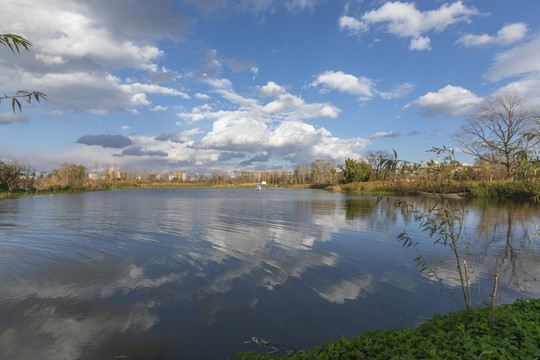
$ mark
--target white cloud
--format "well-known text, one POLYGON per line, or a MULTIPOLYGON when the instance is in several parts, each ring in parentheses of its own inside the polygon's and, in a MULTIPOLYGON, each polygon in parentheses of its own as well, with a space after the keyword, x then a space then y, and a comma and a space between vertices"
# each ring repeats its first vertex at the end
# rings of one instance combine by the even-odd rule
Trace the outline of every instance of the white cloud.
POLYGON ((520 40, 526 35, 527 31, 527 25, 524 23, 515 23, 503 27, 502 29, 498 31, 496 38, 499 43, 506 45, 520 40))
MULTIPOLYGON (((197 162, 201 165, 208 161, 217 161, 220 152, 246 152, 246 154, 258 154, 265 152, 265 157, 256 157, 258 162, 289 161, 293 163, 309 161, 319 157, 341 159, 352 156, 358 156, 355 152, 364 148, 370 141, 361 138, 345 139, 334 138, 325 128, 317 128, 302 121, 305 119, 327 117, 336 117, 340 110, 331 104, 323 103, 306 103, 301 97, 286 92, 285 88, 273 82, 269 82, 258 90, 259 100, 229 91, 217 91, 223 98, 236 106, 235 110, 226 111, 224 110, 214 111, 195 108, 191 111, 177 114, 181 118, 189 121, 204 120, 213 120, 212 130, 205 135, 199 143, 193 144, 194 148, 206 150, 206 159, 197 158, 197 162), (273 97, 270 101, 262 102, 268 95, 273 97), (208 156, 213 151, 214 156, 208 156)), ((255 161, 246 161, 246 164, 251 164, 255 161)))
POLYGON ((266 85, 262 86, 259 92, 259 96, 262 97, 274 97, 279 95, 285 93, 286 89, 283 87, 278 85, 272 81, 269 81, 266 85))
POLYGON ((157 85, 153 84, 130 83, 132 84, 125 85, 123 86, 129 87, 131 91, 141 92, 154 94, 158 94, 175 96, 179 96, 185 99, 190 99, 190 96, 187 94, 178 90, 157 85))
POLYGON ((201 93, 197 93, 196 95, 195 93, 195 96, 197 99, 206 100, 210 99, 210 96, 206 94, 201 93))
POLYGON ((217 120, 213 122, 212 130, 202 139, 201 144, 203 147, 210 148, 224 149, 238 151, 255 151, 261 148, 261 144, 263 144, 268 135, 267 132, 268 127, 264 122, 249 115, 251 114, 241 111, 228 111, 230 112, 221 111, 217 120))
POLYGON ((397 36, 412 37, 417 36, 431 30, 442 31, 452 24, 462 21, 469 21, 470 16, 479 13, 473 8, 469 8, 460 1, 455 2, 451 5, 443 4, 439 9, 426 11, 422 12, 417 10, 414 3, 404 3, 397 1, 395 2, 386 2, 381 8, 365 13, 362 18, 365 21, 370 24, 385 23, 387 31, 397 36))
POLYGON ((409 94, 415 87, 415 85, 410 83, 404 83, 393 87, 389 92, 378 92, 379 95, 384 99, 390 100, 391 99, 400 98, 405 96, 409 94))
POLYGON ((449 26, 458 22, 469 22, 471 16, 479 13, 475 8, 465 6, 462 1, 457 1, 451 4, 443 4, 440 8, 435 10, 421 11, 417 9, 415 4, 397 1, 393 2, 387 2, 379 8, 366 12, 358 19, 347 16, 343 16, 339 19, 340 29, 348 31, 357 34, 368 31, 370 26, 382 25, 386 32, 399 37, 411 37, 410 50, 425 50, 430 49, 430 39, 423 35, 431 31, 441 32, 449 26))
POLYGON ((36 60, 39 60, 46 64, 51 65, 62 64, 66 62, 61 56, 56 55, 52 55, 40 53, 39 53, 35 55, 36 60))
POLYGON ((231 81, 227 79, 223 78, 216 78, 208 74, 203 74, 201 80, 202 82, 206 83, 216 89, 230 89, 233 87, 231 81))
POLYGON ((243 108, 249 108, 254 106, 257 105, 257 100, 253 98, 249 98, 238 94, 231 89, 223 90, 225 89, 219 89, 215 91, 217 93, 230 102, 236 105, 240 105, 242 109, 243 108))
POLYGON ((24 116, 10 111, 11 112, 4 113, 0 113, 0 125, 6 125, 12 123, 27 123, 28 119, 24 116))
MULTIPOLYGON (((108 16, 99 16, 104 14, 102 1, 90 2, 79 2, 75 3, 63 0, 53 0, 46 3, 23 1, 16 4, 7 4, 2 7, 2 14, 0 20, 5 27, 19 27, 21 32, 33 41, 34 46, 32 50, 36 59, 47 65, 63 64, 73 66, 101 67, 107 69, 112 69, 120 67, 128 67, 146 69, 154 68, 154 61, 163 54, 155 45, 147 44, 135 44, 139 37, 134 37, 134 32, 141 34, 141 30, 136 31, 132 19, 120 29, 116 22, 125 17, 120 14, 131 13, 138 8, 145 7, 146 14, 145 23, 148 27, 149 32, 160 23, 150 21, 152 13, 174 21, 174 16, 179 23, 174 27, 179 29, 180 23, 187 24, 185 19, 179 12, 172 12, 167 16, 163 13, 164 3, 159 6, 152 6, 139 2, 125 6, 107 3, 108 16), (26 11, 20 12, 20 6, 25 6, 26 11), (117 17, 111 17, 112 13, 117 17)), ((155 35, 163 36, 163 31, 171 35, 170 30, 160 27, 155 35)))
POLYGON ((526 35, 527 31, 527 25, 523 23, 515 23, 513 24, 507 25, 500 29, 495 36, 493 36, 486 34, 479 35, 467 34, 463 35, 457 42, 462 44, 467 47, 482 46, 491 44, 506 45, 513 43, 522 39, 526 35))
POLYGON ((281 8, 284 8, 289 11, 293 12, 304 11, 304 10, 313 11, 316 6, 326 1, 327 0, 285 0, 281 1, 269 0, 260 0, 256 1, 250 0, 240 0, 231 2, 220 0, 184 0, 185 3, 191 4, 200 10, 208 14, 214 13, 219 11, 220 14, 224 12, 237 13, 266 14, 273 14, 281 8))
POLYGON ((120 69, 135 69, 152 74, 159 72, 157 62, 164 53, 155 45, 154 40, 168 37, 176 41, 181 41, 188 25, 188 20, 167 1, 159 0, 151 4, 145 1, 137 0, 127 3, 102 0, 86 1, 51 0, 45 3, 26 0, 4 4, 0 13, 0 22, 3 28, 11 32, 23 35, 32 41, 33 46, 30 53, 17 55, 17 67, 9 66, 13 61, 13 55, 8 52, 0 52, 0 68, 0 81, 3 91, 12 92, 22 88, 40 90, 47 93, 49 102, 58 110, 88 111, 102 115, 111 109, 126 112, 138 112, 134 107, 151 105, 146 94, 165 94, 187 98, 190 96, 177 90, 156 85, 133 82, 111 75, 112 71, 120 69), (144 22, 144 29, 139 25, 144 22), (26 11, 20 12, 22 6, 26 11))
POLYGON ((383 132, 378 132, 371 136, 372 139, 377 138, 386 138, 395 137, 399 136, 399 133, 395 133, 391 131, 381 131, 383 132))
POLYGON ((318 118, 325 117, 336 118, 341 110, 334 106, 328 103, 317 103, 315 104, 307 104, 301 107, 298 111, 298 117, 307 119, 312 118, 318 118))
POLYGON ((439 114, 458 115, 465 115, 473 111, 482 101, 484 100, 465 88, 448 85, 436 92, 429 92, 416 100, 406 105, 405 109, 414 106, 419 106, 423 108, 423 112, 425 116, 435 116, 439 114))
POLYGON ((494 64, 487 70, 483 77, 491 81, 497 81, 509 77, 534 72, 540 71, 540 35, 537 35, 532 41, 519 45, 509 50, 496 55, 494 64))
POLYGON ((337 117, 340 110, 332 105, 330 104, 318 103, 306 104, 302 98, 288 93, 282 93, 273 101, 266 104, 262 109, 267 114, 280 117, 297 118, 310 118, 329 117, 333 118, 337 117))
POLYGON ((37 77, 30 73, 21 73, 10 69, 0 73, 0 81, 9 89, 17 89, 19 84, 25 84, 25 88, 38 89, 45 89, 50 103, 60 109, 67 109, 77 112, 89 112, 104 114, 110 109, 127 112, 133 112, 135 107, 146 106, 152 104, 146 94, 158 94, 185 97, 189 96, 177 90, 152 84, 133 83, 129 84, 123 83, 121 79, 109 74, 95 74, 84 72, 75 72, 59 73, 53 72, 37 77))
POLYGON ((311 85, 315 87, 322 84, 324 86, 322 91, 336 90, 354 95, 358 95, 363 100, 370 98, 374 95, 372 91, 374 85, 371 79, 363 77, 359 77, 339 71, 326 71, 326 72, 319 74, 317 78, 311 85))
POLYGON ((265 105, 263 108, 264 111, 270 114, 285 113, 297 109, 301 106, 305 104, 304 100, 300 97, 289 94, 282 94, 277 97, 277 99, 265 105))
POLYGON ((181 118, 192 122, 196 121, 200 121, 206 119, 210 119, 215 118, 215 113, 210 112, 211 108, 208 104, 206 104, 201 106, 192 108, 191 112, 189 112, 177 113, 176 115, 181 118))
POLYGON ((430 43, 430 39, 427 37, 419 36, 412 39, 410 45, 409 49, 412 50, 430 50, 431 48, 430 43))
POLYGON ((535 72, 523 78, 516 81, 512 82, 505 86, 497 90, 493 95, 499 95, 504 96, 505 94, 512 93, 515 91, 520 94, 527 99, 527 103, 531 105, 540 106, 540 70, 539 72, 535 72))
POLYGON ((193 129, 175 132, 170 134, 160 134, 155 137, 155 140, 164 141, 170 141, 178 143, 186 143, 191 141, 194 135, 200 134, 201 132, 199 128, 195 128, 193 129))
POLYGON ((160 111, 165 111, 169 108, 166 106, 157 105, 157 106, 153 107, 155 108, 150 109, 150 111, 155 111, 153 112, 160 111))
POLYGON ((345 15, 339 18, 339 26, 341 30, 345 30, 352 34, 359 34, 363 32, 365 32, 369 30, 369 26, 366 24, 352 17, 345 15))

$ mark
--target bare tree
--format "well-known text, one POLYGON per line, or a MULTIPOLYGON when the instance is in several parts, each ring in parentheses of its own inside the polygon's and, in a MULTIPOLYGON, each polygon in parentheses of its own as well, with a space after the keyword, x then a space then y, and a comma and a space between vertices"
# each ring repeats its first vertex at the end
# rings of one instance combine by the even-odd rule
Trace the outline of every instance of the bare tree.
POLYGON ((483 161, 505 167, 507 179, 511 179, 515 171, 523 165, 523 154, 532 150, 538 145, 538 139, 529 135, 535 132, 535 112, 532 108, 528 107, 524 98, 514 91, 486 100, 477 112, 467 119, 465 124, 452 136, 464 152, 472 155, 483 161))
POLYGON ((63 187, 72 190, 82 189, 84 186, 87 179, 87 173, 86 169, 83 165, 71 163, 65 163, 61 164, 60 168, 55 173, 53 180, 63 187))

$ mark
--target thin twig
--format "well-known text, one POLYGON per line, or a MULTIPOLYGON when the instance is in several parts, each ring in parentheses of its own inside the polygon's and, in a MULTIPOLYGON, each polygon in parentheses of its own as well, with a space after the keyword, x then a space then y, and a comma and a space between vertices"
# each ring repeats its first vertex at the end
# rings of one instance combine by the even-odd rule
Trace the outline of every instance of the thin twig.
POLYGON ((494 286, 493 293, 491 297, 490 317, 490 327, 493 328, 494 324, 494 305, 496 293, 497 292, 498 278, 499 274, 497 272, 494 278, 494 286))
POLYGON ((469 281, 468 270, 467 266, 466 259, 463 259, 464 265, 465 276, 466 286, 466 296, 467 308, 470 309, 472 305, 471 302, 470 286, 469 281))

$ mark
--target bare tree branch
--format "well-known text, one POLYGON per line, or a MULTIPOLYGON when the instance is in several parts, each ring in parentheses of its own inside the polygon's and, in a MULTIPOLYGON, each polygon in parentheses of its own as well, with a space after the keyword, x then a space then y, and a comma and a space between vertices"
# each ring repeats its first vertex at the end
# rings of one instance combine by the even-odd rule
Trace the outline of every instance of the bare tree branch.
POLYGON ((532 108, 528 107, 524 98, 514 91, 486 100, 477 112, 467 119, 465 124, 452 136, 464 152, 472 155, 483 161, 503 166, 506 170, 507 179, 511 179, 513 174, 521 165, 522 153, 532 151, 539 143, 537 138, 531 138, 528 134, 534 131, 536 126, 535 119, 535 112, 532 108))

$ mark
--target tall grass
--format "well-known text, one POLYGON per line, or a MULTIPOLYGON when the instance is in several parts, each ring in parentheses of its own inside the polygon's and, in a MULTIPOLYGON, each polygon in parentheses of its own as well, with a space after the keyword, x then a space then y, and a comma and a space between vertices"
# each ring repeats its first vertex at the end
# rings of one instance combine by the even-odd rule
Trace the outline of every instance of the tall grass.
POLYGON ((451 180, 442 182, 432 181, 421 181, 407 182, 403 181, 389 182, 380 181, 364 182, 356 182, 333 187, 333 190, 340 190, 347 193, 372 194, 381 195, 415 195, 421 193, 454 194, 460 194, 472 198, 531 200, 536 197, 540 197, 540 184, 536 182, 491 181, 461 181, 451 180))
POLYGON ((454 193, 463 193, 468 191, 467 182, 452 181, 442 182, 443 183, 432 181, 417 181, 413 182, 399 181, 392 182, 376 181, 371 182, 359 182, 341 185, 341 190, 345 192, 356 193, 369 193, 385 195, 390 195, 394 194, 401 195, 414 195, 420 192, 439 193, 443 193, 447 194, 454 193))
POLYGON ((477 182, 470 184, 469 195, 472 198, 506 199, 517 199, 530 200, 539 194, 540 190, 539 185, 534 182, 523 182, 501 181, 494 181, 490 182, 477 182))

